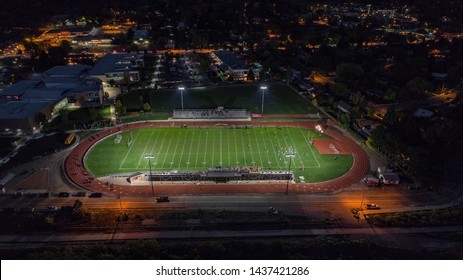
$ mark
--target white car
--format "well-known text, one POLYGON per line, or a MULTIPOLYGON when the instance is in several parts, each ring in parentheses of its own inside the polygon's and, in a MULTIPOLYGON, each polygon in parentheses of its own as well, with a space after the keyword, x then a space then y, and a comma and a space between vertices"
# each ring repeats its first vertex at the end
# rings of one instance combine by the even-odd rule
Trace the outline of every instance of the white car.
POLYGON ((48 209, 48 212, 55 212, 59 210, 59 207, 55 206, 50 206, 46 209, 48 209))
POLYGON ((370 203, 366 203, 368 204, 365 204, 366 209, 371 210, 376 210, 380 209, 380 206, 376 204, 370 203))
POLYGON ((34 139, 39 139, 45 136, 41 133, 38 133, 34 135, 33 136, 34 139))

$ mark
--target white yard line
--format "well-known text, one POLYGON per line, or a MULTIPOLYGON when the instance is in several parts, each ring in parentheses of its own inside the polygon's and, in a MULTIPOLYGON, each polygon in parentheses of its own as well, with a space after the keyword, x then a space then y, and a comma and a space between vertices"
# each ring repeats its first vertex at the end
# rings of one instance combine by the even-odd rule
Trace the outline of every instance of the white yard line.
MULTIPOLYGON (((318 166, 315 166, 319 168, 321 167, 321 166, 319 162, 312 149, 313 149, 312 144, 311 146, 310 142, 308 142, 309 148, 309 149, 311 152, 313 156, 316 161, 318 166)), ((305 136, 304 134, 301 129, 301 132, 303 135, 304 138, 305 136)), ((313 166, 308 166, 311 167, 313 166)))
MULTIPOLYGON (((199 152, 197 152, 196 155, 195 164, 195 168, 199 167, 198 166, 197 164, 198 162, 199 152)), ((202 129, 199 130, 198 143, 198 147, 199 145, 199 144, 201 141, 201 135, 202 129)))
MULTIPOLYGON (((163 162, 162 161, 161 169, 164 169, 165 162, 167 158, 168 152, 172 142, 172 136, 171 138, 169 141, 169 143, 166 150, 164 151, 166 151, 163 162)), ((172 135, 173 137, 173 134, 171 134, 172 135)))
MULTIPOLYGON (((276 147, 271 147, 271 151, 272 150, 275 157, 276 168, 281 169, 280 163, 281 159, 280 161, 281 156, 279 157, 276 151, 276 147)), ((276 142, 278 142, 278 146, 280 146, 278 138, 278 133, 274 133, 273 136, 276 142)), ((269 137, 269 139, 273 139, 272 138, 271 134, 267 131, 267 133, 269 137)), ((273 144, 273 142, 270 143, 273 144)), ((273 166, 272 168, 274 168, 273 166)))
POLYGON ((147 149, 149 144, 151 141, 151 139, 154 133, 154 129, 151 133, 149 138, 145 145, 145 147, 143 151, 140 156, 139 161, 136 167, 137 170, 140 164, 141 164, 142 160, 146 154, 146 149, 147 149))
MULTIPOLYGON (((162 137, 162 141, 160 146, 158 155, 154 160, 153 166, 156 167, 157 164, 161 153, 159 152, 161 151, 165 141, 167 134, 167 132, 164 132, 164 137, 162 137)), ((154 150, 156 146, 157 141, 156 139, 155 145, 153 145, 150 151, 150 154, 155 154, 154 150)), ((149 162, 146 162, 145 164, 145 168, 149 167, 149 162)), ((161 133, 158 133, 158 137, 159 137, 161 133)))
POLYGON ((119 168, 120 169, 122 169, 123 164, 124 166, 125 160, 126 160, 128 155, 129 155, 131 150, 133 146, 135 146, 134 144, 136 141, 139 135, 140 131, 139 129, 137 132, 137 134, 134 140, 133 141, 132 146, 131 144, 119 168))
POLYGON ((235 150, 236 160, 235 164, 238 166, 239 164, 238 149, 237 145, 236 130, 233 131, 234 136, 235 150))
POLYGON ((232 162, 230 161, 232 160, 230 148, 230 135, 229 131, 231 130, 227 129, 226 132, 227 130, 227 142, 228 154, 229 166, 233 166, 232 162))
POLYGON ((186 137, 188 134, 188 132, 185 133, 186 135, 183 140, 183 145, 179 161, 179 165, 178 165, 177 169, 180 169, 182 161, 183 156, 184 154, 184 150, 186 143, 186 138, 188 137, 186 137))
POLYGON ((261 164, 260 166, 262 167, 264 166, 263 163, 264 163, 263 161, 262 154, 259 143, 259 140, 255 131, 254 129, 254 136, 255 136, 258 149, 258 153, 260 158, 261 164))
POLYGON ((211 156, 212 154, 211 159, 211 165, 215 166, 216 164, 214 163, 215 153, 215 130, 212 129, 212 135, 213 133, 212 140, 212 147, 211 152, 212 150, 211 156))
POLYGON ((220 143, 219 147, 220 147, 219 162, 220 166, 224 165, 223 164, 222 151, 223 147, 222 140, 223 140, 222 133, 223 133, 221 129, 219 131, 220 138, 219 136, 220 143))
POLYGON ((249 129, 246 134, 248 135, 248 150, 250 151, 251 157, 252 162, 251 162, 253 166, 256 163, 254 158, 251 144, 252 143, 251 140, 251 132, 249 129))
POLYGON ((242 145, 243 149, 244 159, 245 163, 244 161, 244 166, 248 166, 247 162, 247 158, 246 149, 244 142, 244 137, 242 137, 241 140, 242 145))
MULTIPOLYGON (((303 169, 305 169, 305 167, 302 160, 302 154, 301 156, 300 152, 297 153, 299 153, 298 157, 297 157, 299 161, 302 166, 303 169)), ((291 137, 291 142, 293 143, 293 147, 297 149, 297 147, 291 133, 289 133, 290 139, 291 137)))
POLYGON ((187 160, 188 164, 187 164, 189 168, 189 165, 191 154, 193 144, 194 140, 194 137, 196 133, 196 131, 194 131, 190 134, 192 135, 190 141, 190 148, 188 154, 188 156, 187 160))
POLYGON ((177 153, 178 145, 181 137, 179 137, 183 134, 182 133, 181 131, 177 138, 177 141, 175 147, 174 153, 173 153, 171 162, 167 164, 171 164, 170 165, 171 168, 173 164, 170 163, 175 163, 174 160, 177 153))
MULTIPOLYGON (((207 128, 206 133, 206 138, 205 143, 206 143, 205 147, 205 151, 207 151, 207 148, 208 140, 207 140, 209 136, 209 132, 207 128)), ((207 153, 204 153, 203 164, 203 166, 204 168, 207 163, 206 160, 207 153)))
MULTIPOLYGON (((271 165, 270 163, 271 161, 269 154, 269 147, 267 145, 267 141, 263 140, 265 141, 263 141, 265 150, 267 157, 268 162, 267 163, 270 167, 271 165)), ((261 134, 264 134, 263 130, 262 132, 261 130, 261 134)), ((271 142, 270 143, 271 145, 271 142)))

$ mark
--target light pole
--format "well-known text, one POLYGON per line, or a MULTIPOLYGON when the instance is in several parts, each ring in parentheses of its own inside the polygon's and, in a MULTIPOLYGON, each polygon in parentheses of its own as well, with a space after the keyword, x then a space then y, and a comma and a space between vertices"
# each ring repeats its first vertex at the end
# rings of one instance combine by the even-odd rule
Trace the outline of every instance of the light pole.
POLYGON ((264 110, 264 92, 267 88, 267 86, 261 86, 260 88, 262 91, 262 101, 261 110, 261 114, 263 114, 264 110))
POLYGON ((319 134, 319 135, 323 134, 323 127, 322 129, 321 125, 316 125, 315 127, 319 134))
POLYGON ((151 188, 153 197, 155 196, 154 194, 154 190, 152 174, 151 163, 151 159, 154 159, 154 156, 152 155, 147 155, 143 157, 146 159, 148 159, 149 163, 150 176, 149 177, 151 184, 151 188))
POLYGON ((119 193, 118 197, 120 208, 121 215, 123 212, 121 200, 122 196, 122 192, 120 192, 120 195, 119 193))
POLYGON ((181 94, 181 104, 182 112, 184 110, 183 101, 183 91, 186 89, 183 87, 179 87, 178 89, 180 90, 181 94))
POLYGON ((360 206, 361 211, 363 211, 363 203, 365 196, 365 190, 366 190, 364 186, 363 188, 363 192, 361 201, 360 206))
POLYGON ((291 167, 292 157, 293 159, 296 155, 295 151, 292 146, 288 147, 285 153, 285 155, 288 159, 289 157, 288 173, 288 177, 286 186, 286 190, 285 195, 288 195, 289 189, 289 182, 291 178, 291 167))

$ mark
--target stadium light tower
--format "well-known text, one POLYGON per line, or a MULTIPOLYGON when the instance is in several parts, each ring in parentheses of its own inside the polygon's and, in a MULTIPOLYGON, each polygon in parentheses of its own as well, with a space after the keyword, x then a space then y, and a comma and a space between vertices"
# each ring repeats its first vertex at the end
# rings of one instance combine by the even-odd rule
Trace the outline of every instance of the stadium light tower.
POLYGON ((260 88, 262 91, 262 103, 261 110, 261 114, 263 114, 264 110, 264 92, 267 88, 267 86, 261 86, 260 88))
POLYGON ((288 173, 288 177, 286 186, 286 190, 285 195, 287 195, 289 191, 289 182, 291 177, 290 174, 291 170, 291 166, 292 158, 294 158, 296 155, 296 153, 293 147, 289 146, 291 147, 288 147, 285 153, 285 155, 288 159, 289 157, 288 173))
POLYGON ((185 87, 179 87, 178 89, 180 90, 181 94, 181 104, 182 112, 184 108, 183 103, 183 92, 185 89, 185 87))
POLYGON ((152 155, 147 155, 143 157, 146 159, 148 159, 149 163, 150 176, 150 180, 151 186, 152 194, 154 197, 154 188, 153 183, 151 163, 151 159, 154 159, 154 156, 152 155))

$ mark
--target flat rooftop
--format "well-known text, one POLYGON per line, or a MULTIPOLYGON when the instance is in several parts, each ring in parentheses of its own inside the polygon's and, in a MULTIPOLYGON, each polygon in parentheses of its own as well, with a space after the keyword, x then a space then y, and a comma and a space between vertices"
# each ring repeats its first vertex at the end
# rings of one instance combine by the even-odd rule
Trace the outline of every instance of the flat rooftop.
POLYGON ((44 76, 53 77, 77 77, 81 75, 86 74, 91 68, 90 66, 86 65, 79 64, 75 64, 75 65, 56 66, 44 72, 44 76))
POLYGON ((38 112, 42 111, 45 107, 49 106, 50 102, 44 101, 12 101, 5 104, 0 105, 0 119, 8 119, 13 120, 24 119, 28 119, 34 116, 38 112))
POLYGON ((138 59, 137 54, 119 53, 116 54, 110 53, 104 56, 89 72, 90 75, 104 75, 105 73, 116 72, 123 72, 128 70, 132 70, 132 67, 137 65, 131 61, 138 59))

